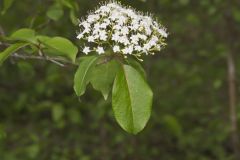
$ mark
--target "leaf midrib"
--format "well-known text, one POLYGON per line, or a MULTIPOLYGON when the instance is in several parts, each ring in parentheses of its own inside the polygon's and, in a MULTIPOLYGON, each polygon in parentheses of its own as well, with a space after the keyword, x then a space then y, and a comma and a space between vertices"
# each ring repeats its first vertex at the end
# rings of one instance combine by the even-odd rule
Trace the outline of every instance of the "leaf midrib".
POLYGON ((127 79, 127 75, 124 68, 124 65, 121 65, 123 69, 124 74, 124 78, 126 82, 127 86, 128 98, 129 96, 130 103, 131 117, 131 124, 133 128, 131 128, 131 131, 134 132, 135 126, 134 125, 134 121, 133 123, 134 119, 132 105, 132 101, 130 92, 128 83, 127 79))

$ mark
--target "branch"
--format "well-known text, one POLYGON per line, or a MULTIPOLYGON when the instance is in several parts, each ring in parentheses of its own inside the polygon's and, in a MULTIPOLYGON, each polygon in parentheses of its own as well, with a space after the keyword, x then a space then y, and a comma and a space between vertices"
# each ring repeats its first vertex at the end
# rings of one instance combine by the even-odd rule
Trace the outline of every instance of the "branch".
MULTIPOLYGON (((39 56, 31 55, 21 54, 15 53, 10 56, 14 58, 25 59, 23 60, 30 59, 41 60, 45 61, 49 61, 62 67, 64 67, 67 65, 65 64, 74 65, 78 65, 70 61, 57 57, 49 57, 43 54, 41 49, 39 47, 38 54, 39 52, 39 56)), ((0 26, 0 36, 5 36, 5 32, 1 25, 0 26)), ((4 46, 8 46, 7 47, 11 44, 5 43, 0 42, 0 45, 4 46)), ((47 21, 46 24, 47 24, 51 21, 47 21)), ((41 25, 40 27, 42 27, 41 25)))
POLYGON ((75 64, 70 61, 62 59, 63 58, 55 57, 42 56, 38 55, 40 56, 32 55, 27 55, 15 53, 10 56, 14 58, 25 59, 23 60, 29 59, 38 60, 49 61, 62 67, 64 67, 67 65, 65 64, 75 65, 77 64, 75 64))

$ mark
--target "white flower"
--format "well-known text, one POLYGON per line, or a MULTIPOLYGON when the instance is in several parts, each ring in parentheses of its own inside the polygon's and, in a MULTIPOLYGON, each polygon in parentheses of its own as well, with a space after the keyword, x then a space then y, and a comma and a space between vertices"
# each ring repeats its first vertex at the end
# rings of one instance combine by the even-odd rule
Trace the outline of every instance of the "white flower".
POLYGON ((149 49, 153 46, 149 43, 146 44, 145 43, 143 49, 146 50, 151 50, 149 49))
POLYGON ((141 51, 144 49, 142 47, 138 45, 139 46, 135 46, 134 48, 135 50, 140 52, 141 51))
POLYGON ((94 42, 95 40, 96 39, 92 36, 89 36, 88 38, 88 42, 94 42))
POLYGON ((101 12, 106 12, 106 13, 110 12, 110 8, 107 6, 101 6, 100 9, 101 12))
POLYGON ((98 51, 98 54, 103 54, 104 52, 104 51, 103 47, 98 47, 96 50, 97 53, 98 51))
POLYGON ((108 19, 104 19, 104 23, 108 25, 112 22, 108 19))
POLYGON ((117 30, 121 30, 122 28, 123 27, 119 25, 115 25, 114 24, 113 29, 117 30))
POLYGON ((125 48, 121 51, 123 51, 123 54, 132 54, 133 50, 133 46, 128 46, 130 47, 125 48))
POLYGON ((90 32, 90 28, 85 28, 83 32, 84 33, 89 33, 90 32))
POLYGON ((119 42, 119 37, 120 39, 119 33, 114 33, 112 36, 112 40, 118 42, 119 42))
POLYGON ((83 53, 88 54, 90 52, 90 48, 89 47, 85 47, 83 50, 83 53))
POLYGON ((151 46, 155 46, 157 44, 158 38, 155 36, 153 36, 149 42, 150 47, 151 46))
POLYGON ((138 23, 137 22, 133 22, 131 26, 130 27, 131 29, 135 31, 138 30, 139 26, 140 27, 138 23))
POLYGON ((139 38, 139 36, 137 35, 133 35, 129 38, 131 39, 131 43, 136 44, 138 44, 139 38))
POLYGON ((146 35, 140 34, 138 32, 137 36, 141 39, 145 41, 146 39, 147 41, 147 36, 146 35))
POLYGON ((102 29, 99 33, 100 40, 106 41, 107 39, 107 35, 106 31, 103 30, 102 29))
POLYGON ((94 25, 94 30, 98 30, 102 27, 101 26, 99 22, 94 25))
POLYGON ((120 34, 126 35, 130 32, 129 31, 128 27, 124 26, 125 27, 122 27, 120 32, 122 33, 120 34))
POLYGON ((116 12, 112 12, 109 18, 112 20, 114 20, 118 19, 119 15, 119 13, 115 11, 116 12))
POLYGON ((80 23, 80 26, 83 26, 85 28, 90 28, 91 26, 87 21, 82 21, 84 22, 80 23))
MULTIPOLYGON (((129 7, 122 6, 120 3, 110 1, 112 2, 101 6, 90 14, 79 24, 80 30, 77 38, 86 42, 92 47, 93 47, 98 54, 103 54, 105 53, 104 49, 108 50, 108 49, 112 50, 114 54, 125 54, 124 57, 130 54, 140 57, 142 54, 146 54, 153 55, 155 51, 160 51, 165 45, 165 39, 167 38, 168 34, 165 28, 159 23, 150 16, 140 13, 129 7), (102 47, 104 43, 104 48, 102 47)), ((90 51, 89 47, 84 47, 84 53, 89 53, 90 51)))
POLYGON ((160 28, 159 30, 158 28, 158 32, 164 37, 167 38, 168 36, 168 35, 164 29, 160 28))
POLYGON ((118 19, 118 21, 117 21, 119 25, 122 25, 126 22, 127 18, 123 16, 119 16, 118 19))
POLYGON ((130 43, 127 36, 120 36, 118 41, 123 44, 126 45, 130 44, 130 43))
POLYGON ((115 53, 120 51, 120 47, 117 45, 116 44, 113 48, 113 50, 115 53))
POLYGON ((161 50, 161 46, 160 45, 156 45, 156 48, 159 52, 161 50))
POLYGON ((96 21, 101 17, 97 14, 92 14, 94 15, 89 15, 87 19, 87 22, 92 23, 95 21, 96 21))
POLYGON ((77 39, 80 39, 84 36, 81 32, 79 35, 78 33, 77 39))
POLYGON ((106 23, 102 23, 100 26, 100 28, 104 29, 109 25, 106 23))

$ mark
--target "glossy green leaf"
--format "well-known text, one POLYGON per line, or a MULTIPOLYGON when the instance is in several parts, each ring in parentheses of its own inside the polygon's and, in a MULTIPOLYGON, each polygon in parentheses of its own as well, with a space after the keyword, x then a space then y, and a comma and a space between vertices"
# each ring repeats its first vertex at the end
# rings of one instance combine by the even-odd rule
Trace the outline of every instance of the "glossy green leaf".
POLYGON ((42 42, 42 43, 51 39, 50 37, 42 35, 38 35, 37 37, 36 35, 36 39, 41 42, 42 42))
POLYGON ((138 71, 132 67, 128 65, 123 65, 117 74, 114 82, 112 94, 112 104, 115 117, 117 121, 123 129, 130 133, 136 134, 142 130, 145 126, 149 118, 151 113, 151 109, 152 101, 153 94, 150 88, 144 79, 138 71))
POLYGON ((15 0, 3 0, 3 9, 1 13, 1 14, 5 14, 7 10, 11 7, 14 1, 15 0))
POLYGON ((129 65, 130 65, 138 71, 144 78, 145 80, 146 78, 146 72, 145 71, 139 62, 133 59, 129 59, 128 61, 129 65))
POLYGON ((120 67, 118 62, 114 60, 111 61, 106 63, 96 65, 93 70, 92 74, 91 75, 91 79, 90 81, 94 89, 95 89, 101 92, 105 100, 107 99, 110 91, 112 87, 114 79, 115 79, 116 74, 120 67))
POLYGON ((76 58, 77 52, 78 54, 78 49, 72 42, 65 38, 61 37, 54 37, 50 39, 43 42, 47 47, 51 47, 50 48, 55 50, 57 52, 53 53, 56 55, 68 57, 70 59, 74 62, 76 58))
POLYGON ((10 46, 2 52, 0 52, 0 65, 2 65, 2 64, 11 54, 15 52, 21 48, 26 46, 27 45, 29 44, 27 43, 17 43, 15 44, 14 44, 10 46))
POLYGON ((86 89, 87 84, 90 82, 91 72, 92 72, 97 60, 97 57, 93 56, 88 56, 90 57, 83 57, 81 61, 80 59, 80 63, 78 68, 75 74, 74 81, 74 89, 77 95, 80 96, 84 94, 86 89))
POLYGON ((59 20, 63 15, 64 13, 63 8, 59 5, 55 5, 51 6, 48 10, 47 13, 46 13, 49 18, 55 21, 59 20))
POLYGON ((28 42, 36 44, 37 42, 35 35, 35 31, 31 29, 25 28, 21 28, 23 29, 20 29, 13 33, 9 38, 11 40, 19 40, 28 42))

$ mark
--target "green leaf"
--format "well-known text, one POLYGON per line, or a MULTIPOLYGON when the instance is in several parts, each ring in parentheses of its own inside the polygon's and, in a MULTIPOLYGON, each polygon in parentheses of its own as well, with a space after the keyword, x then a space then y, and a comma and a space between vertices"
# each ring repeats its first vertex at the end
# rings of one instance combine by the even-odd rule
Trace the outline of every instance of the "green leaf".
POLYGON ((35 35, 35 31, 31 29, 25 28, 21 28, 23 29, 20 29, 15 32, 9 37, 11 41, 12 40, 19 40, 28 42, 36 44, 37 42, 35 35))
POLYGON ((2 65, 2 64, 11 54, 15 52, 21 48, 26 46, 27 45, 29 44, 27 43, 17 43, 15 44, 14 44, 10 46, 2 52, 0 52, 0 65, 2 65))
POLYGON ((92 70, 96 63, 97 59, 97 57, 95 56, 88 56, 90 57, 85 57, 81 58, 79 66, 76 73, 75 72, 74 83, 74 89, 77 95, 80 96, 84 94, 86 89, 87 84, 89 83, 92 70))
POLYGON ((5 14, 7 10, 11 7, 14 1, 15 0, 4 0, 3 3, 3 9, 1 13, 1 14, 5 14))
POLYGON ((237 22, 240 22, 240 13, 239 9, 234 8, 232 11, 234 20, 237 22))
POLYGON ((145 80, 146 78, 146 72, 145 71, 139 62, 133 59, 129 59, 128 61, 129 65, 130 65, 136 69, 144 78, 145 80))
POLYGON ((62 118, 64 114, 65 111, 63 106, 59 104, 55 104, 54 106, 53 104, 52 111, 52 117, 54 121, 55 122, 59 122, 62 118))
POLYGON ((177 137, 180 138, 182 134, 182 127, 178 120, 177 119, 177 118, 171 115, 165 115, 163 118, 163 122, 166 127, 171 133, 172 134, 177 137))
POLYGON ((70 15, 69 15, 71 20, 74 25, 77 25, 78 23, 78 18, 77 18, 74 10, 72 8, 70 11, 70 15))
POLYGON ((60 1, 62 4, 63 5, 71 9, 75 8, 74 7, 72 3, 72 1, 68 0, 60 0, 60 1))
POLYGON ((139 72, 132 67, 128 65, 123 65, 117 74, 114 82, 112 94, 112 102, 113 110, 115 117, 117 121, 123 129, 130 133, 136 134, 142 130, 145 126, 150 116, 151 112, 152 99, 153 95, 152 91, 139 72))
POLYGON ((64 12, 61 6, 57 4, 56 4, 52 6, 48 9, 47 13, 46 13, 49 18, 55 21, 59 20, 62 16, 63 16, 64 12))
POLYGON ((43 43, 44 42, 51 39, 50 37, 42 35, 38 35, 37 37, 36 35, 36 39, 41 42, 43 43))
POLYGON ((94 89, 101 91, 102 94, 105 100, 107 99, 110 91, 112 87, 114 79, 115 79, 116 74, 120 67, 118 62, 114 60, 112 60, 106 63, 96 65, 93 70, 91 75, 91 79, 90 81, 94 89))
POLYGON ((61 37, 54 37, 50 39, 43 42, 47 47, 51 47, 50 48, 55 50, 56 52, 53 54, 61 56, 65 56, 72 60, 74 62, 75 62, 76 56, 78 52, 78 49, 72 42, 65 38, 61 37))
POLYGON ((1 124, 0 125, 0 140, 6 137, 6 134, 4 126, 1 124))

